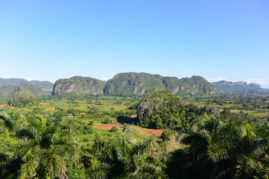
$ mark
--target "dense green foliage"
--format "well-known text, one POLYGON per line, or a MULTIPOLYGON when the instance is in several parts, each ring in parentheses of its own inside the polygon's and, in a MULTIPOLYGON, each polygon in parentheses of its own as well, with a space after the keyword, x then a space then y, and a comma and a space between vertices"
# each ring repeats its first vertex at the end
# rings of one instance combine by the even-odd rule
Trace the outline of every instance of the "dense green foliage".
POLYGON ((213 110, 215 109, 208 106, 203 108, 199 108, 196 106, 191 104, 187 104, 180 98, 169 91, 156 91, 146 96, 140 101, 136 107, 137 109, 137 116, 140 121, 140 125, 144 127, 156 129, 162 129, 167 128, 176 129, 187 130, 192 122, 194 120, 200 116, 205 113, 210 114, 216 113, 219 111, 213 110))
POLYGON ((187 147, 178 150, 173 153, 168 161, 167 170, 170 178, 269 178, 269 172, 268 157, 269 147, 268 143, 269 141, 269 129, 268 124, 262 124, 257 127, 238 117, 234 119, 229 112, 229 115, 225 114, 218 117, 206 117, 194 123, 191 129, 184 136, 182 141, 187 147))
MULTIPOLYGON (((12 136, 18 140, 18 144, 13 148, 14 155, 12 159, 4 165, 10 165, 15 161, 20 163, 19 169, 21 170, 17 174, 22 178, 30 178, 34 177, 43 178, 53 178, 55 177, 66 178, 66 162, 72 160, 70 161, 76 162, 78 159, 77 144, 71 132, 71 127, 68 127, 68 125, 64 125, 60 118, 54 117, 50 119, 46 119, 34 116, 25 120, 18 118, 11 118, 3 116, 0 116, 12 136)), ((6 171, 1 174, 6 177, 15 174, 13 174, 6 171)))
POLYGON ((20 91, 18 91, 13 94, 12 99, 10 99, 8 103, 9 103, 10 106, 23 107, 31 106, 37 103, 37 99, 34 96, 34 95, 28 92, 20 91))
POLYGON ((207 105, 214 106, 213 110, 224 109, 224 108, 229 109, 233 112, 240 113, 246 113, 256 118, 256 120, 263 120, 268 121, 269 119, 269 96, 257 95, 241 95, 221 94, 223 95, 203 97, 205 96, 198 97, 186 98, 184 99, 194 104, 201 106, 207 105))
POLYGON ((102 138, 97 134, 92 141, 79 145, 78 138, 74 137, 77 134, 81 135, 83 134, 92 133, 91 127, 76 125, 79 124, 65 117, 66 112, 57 112, 44 118, 43 115, 35 115, 31 113, 26 114, 24 118, 17 114, 13 113, 9 116, 5 114, 0 115, 0 125, 3 129, 0 134, 0 136, 9 136, 8 140, 3 138, 3 141, 13 140, 14 144, 6 146, 5 148, 1 146, 0 164, 1 178, 30 178, 34 177, 41 178, 111 178, 165 178, 166 176, 163 170, 164 166, 157 157, 158 152, 156 147, 158 147, 154 137, 142 140, 134 144, 129 139, 134 137, 134 133, 130 130, 123 133, 121 130, 114 131, 112 137, 110 134, 107 139, 103 134, 102 138))
POLYGON ((181 118, 182 120, 184 114, 183 110, 184 106, 182 99, 181 99, 175 95, 168 91, 157 91, 148 95, 140 101, 137 107, 137 112, 140 123, 143 127, 156 128, 174 128, 181 127, 181 118))
POLYGON ((127 139, 123 138, 113 141, 108 141, 106 142, 99 138, 95 139, 93 147, 87 150, 83 160, 87 167, 88 166, 87 170, 87 175, 93 178, 100 178, 98 177, 107 178, 160 178, 160 177, 164 178, 166 177, 162 169, 163 166, 160 160, 154 156, 153 151, 157 144, 155 143, 153 139, 148 139, 134 145, 130 144, 127 139), (98 161, 100 162, 97 166, 93 166, 92 163, 98 161))
MULTIPOLYGON (((156 91, 141 99, 137 98, 96 95, 79 96, 71 95, 66 98, 59 96, 40 98, 40 103, 35 102, 29 105, 19 107, 7 105, 7 99, 0 99, 0 178, 99 178, 105 179, 110 178, 210 178, 268 178, 269 174, 269 124, 269 111, 268 104, 269 98, 265 96, 243 96, 235 95, 188 97, 181 98, 168 91, 156 91), (141 125, 146 127, 167 129, 163 130, 142 129, 141 125)), ((30 93, 20 92, 21 97, 27 97, 30 93)))

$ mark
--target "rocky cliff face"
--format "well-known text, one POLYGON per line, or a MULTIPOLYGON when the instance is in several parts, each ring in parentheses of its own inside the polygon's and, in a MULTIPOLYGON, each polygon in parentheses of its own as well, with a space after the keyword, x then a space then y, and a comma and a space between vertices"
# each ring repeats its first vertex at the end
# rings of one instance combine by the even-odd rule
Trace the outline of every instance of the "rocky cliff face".
POLYGON ((115 77, 108 81, 104 90, 105 95, 122 96, 142 96, 151 92, 158 89, 165 89, 165 87, 163 83, 162 82, 162 77, 159 75, 153 75, 145 73, 122 73, 115 76, 115 77))
POLYGON ((200 76, 193 76, 190 78, 184 78, 180 79, 180 84, 179 86, 181 90, 175 94, 181 95, 182 94, 193 94, 204 95, 202 94, 211 95, 216 94, 218 91, 215 86, 210 83, 202 77, 200 76))
POLYGON ((54 85, 52 95, 59 95, 67 93, 78 94, 92 94, 96 95, 99 94, 103 94, 103 90, 105 85, 105 82, 103 81, 88 77, 82 77, 76 76, 69 79, 63 79, 57 80, 55 84, 54 85))
POLYGON ((215 86, 211 84, 203 78, 198 76, 194 76, 190 78, 179 79, 175 77, 163 77, 159 75, 154 75, 146 73, 122 73, 117 75, 112 79, 107 82, 104 92, 106 95, 123 96, 143 96, 156 90, 161 90, 165 89, 169 90, 175 94, 180 95, 185 95, 190 94, 194 95, 196 94, 207 95, 211 95, 217 93, 215 86))
POLYGON ((63 79, 59 80, 55 83, 53 91, 53 95, 57 95, 65 93, 82 94, 100 94, 116 96, 143 96, 154 91, 159 90, 168 90, 172 92, 177 95, 208 95, 215 94, 217 91, 214 85, 211 84, 201 77, 195 76, 188 78, 179 79, 175 77, 163 77, 159 75, 154 75, 146 73, 120 73, 107 82, 106 82, 92 78, 84 77, 73 77, 69 79, 63 79))

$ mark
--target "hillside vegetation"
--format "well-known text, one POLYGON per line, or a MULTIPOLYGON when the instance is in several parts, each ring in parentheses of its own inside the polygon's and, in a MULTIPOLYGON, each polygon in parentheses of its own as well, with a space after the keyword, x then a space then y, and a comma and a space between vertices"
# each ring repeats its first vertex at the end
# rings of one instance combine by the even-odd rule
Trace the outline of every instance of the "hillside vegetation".
POLYGON ((11 78, 3 79, 5 78, 0 78, 0 96, 3 97, 11 96, 16 89, 20 89, 23 91, 30 92, 36 95, 50 95, 52 91, 53 87, 53 83, 46 81, 40 81, 34 80, 30 81, 23 79, 15 78, 11 78))
MULTIPOLYGON (((0 97, 10 97, 16 88, 26 88, 25 85, 30 85, 41 88, 42 92, 42 95, 47 95, 77 97, 77 96, 86 97, 90 95, 106 95, 111 96, 134 97, 141 97, 154 91, 159 90, 168 90, 177 95, 178 96, 190 97, 195 96, 206 96, 232 94, 243 94, 269 95, 269 89, 262 89, 259 85, 252 83, 251 85, 244 82, 236 82, 222 81, 210 83, 201 76, 193 76, 189 78, 183 78, 179 79, 175 77, 164 77, 160 75, 156 75, 147 73, 138 73, 131 72, 127 73, 120 73, 116 75, 108 81, 104 81, 89 77, 85 77, 75 76, 68 79, 58 79, 55 84, 47 81, 37 81, 35 80, 29 81, 22 79, 13 78, 7 79, 0 78, 0 97)), ((40 96, 40 93, 37 94, 37 89, 33 91, 28 88, 26 91, 34 94, 40 96)))
POLYGON ((11 99, 10 99, 8 103, 10 106, 23 107, 28 107, 32 106, 37 103, 37 101, 33 94, 28 92, 22 91, 16 91, 13 95, 11 99))
POLYGON ((144 127, 156 129, 167 129, 188 130, 191 124, 194 120, 203 116, 204 115, 208 115, 217 114, 220 112, 214 108, 209 106, 205 106, 204 108, 200 108, 195 105, 186 103, 183 99, 177 96, 171 92, 167 90, 162 90, 160 91, 156 91, 146 96, 141 100, 139 102, 136 107, 137 111, 137 116, 140 122, 140 125, 144 127))
POLYGON ((53 95, 62 95, 66 93, 78 94, 93 94, 91 95, 103 94, 103 90, 105 85, 105 82, 103 81, 88 77, 84 77, 76 76, 69 79, 63 79, 57 80, 53 88, 52 96, 53 95))
POLYGON ((21 84, 16 86, 14 85, 9 85, 1 86, 0 89, 0 96, 3 97, 10 97, 16 92, 21 91, 30 93, 36 96, 40 96, 44 94, 44 92, 41 87, 29 84, 21 84))
POLYGON ((156 90, 164 90, 164 89, 172 91, 175 95, 209 95, 216 94, 217 92, 216 88, 211 84, 203 78, 198 76, 194 76, 190 78, 186 78, 180 79, 173 77, 163 77, 159 75, 154 75, 146 73, 121 73, 118 74, 106 83, 100 80, 95 79, 86 77, 73 77, 69 79, 64 79, 58 80, 55 84, 53 92, 54 95, 62 94, 66 93, 79 94, 101 94, 115 96, 143 96, 156 90))

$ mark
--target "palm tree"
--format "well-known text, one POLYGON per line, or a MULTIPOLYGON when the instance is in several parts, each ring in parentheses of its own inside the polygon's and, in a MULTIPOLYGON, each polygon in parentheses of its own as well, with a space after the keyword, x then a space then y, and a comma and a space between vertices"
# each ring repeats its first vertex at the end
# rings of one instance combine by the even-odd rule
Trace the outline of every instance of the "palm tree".
POLYGON ((107 141, 103 141, 98 138, 96 138, 92 149, 88 150, 88 161, 84 161, 88 167, 88 173, 90 177, 95 178, 157 178, 161 177, 165 178, 162 168, 161 164, 157 158, 153 156, 155 144, 153 139, 148 139, 142 142, 135 145, 131 145, 126 138, 121 138, 114 140, 107 141))
POLYGON ((39 124, 35 126, 31 125, 27 122, 18 121, 8 117, 1 115, 0 117, 4 122, 7 128, 14 133, 14 134, 19 141, 18 145, 13 153, 14 157, 22 159, 22 164, 20 170, 20 178, 30 178, 34 177, 45 178, 52 178, 56 177, 63 178, 68 178, 67 174, 66 163, 67 159, 77 162, 78 158, 78 153, 77 144, 75 138, 73 137, 71 129, 66 126, 62 125, 61 120, 54 120, 52 119, 48 120, 44 119, 38 120, 39 124))
POLYGON ((264 153, 266 148, 268 145, 268 141, 256 135, 253 130, 250 124, 240 122, 231 120, 227 121, 223 120, 220 118, 213 117, 209 119, 199 121, 192 126, 192 130, 188 132, 181 142, 189 147, 186 149, 181 149, 173 154, 172 158, 168 164, 168 170, 169 176, 176 176, 177 172, 180 172, 181 178, 252 178, 256 173, 257 162, 264 153))

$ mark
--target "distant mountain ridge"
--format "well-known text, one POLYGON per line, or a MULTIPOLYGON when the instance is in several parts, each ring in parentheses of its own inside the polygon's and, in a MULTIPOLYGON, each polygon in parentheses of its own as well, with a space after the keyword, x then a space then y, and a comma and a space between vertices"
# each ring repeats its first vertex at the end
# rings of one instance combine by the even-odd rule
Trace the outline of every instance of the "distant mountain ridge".
POLYGON ((18 78, 0 78, 0 96, 3 97, 11 96, 16 91, 26 91, 38 96, 46 94, 47 95, 52 95, 73 94, 78 95, 83 94, 100 95, 123 96, 143 96, 156 90, 168 90, 179 96, 190 95, 212 95, 220 93, 241 94, 254 94, 269 95, 269 89, 263 89, 258 85, 253 83, 249 84, 245 82, 238 82, 222 81, 210 83, 201 76, 193 76, 189 78, 164 77, 164 76, 146 73, 140 73, 131 72, 127 73, 120 73, 115 75, 112 79, 105 81, 89 77, 74 76, 70 78, 57 80, 54 84, 48 81, 40 81, 36 80, 30 81, 18 78))
POLYGON ((9 97, 13 96, 14 93, 20 91, 27 92, 32 94, 36 96, 39 96, 44 95, 44 91, 38 86, 22 83, 24 84, 16 85, 9 85, 1 86, 0 89, 0 97, 9 97))
POLYGON ((211 83, 214 84, 218 90, 220 90, 228 93, 241 94, 258 94, 269 95, 269 89, 267 89, 261 88, 261 86, 257 84, 253 83, 248 84, 245 82, 237 82, 225 81, 224 80, 220 81, 211 83))
POLYGON ((112 79, 107 82, 92 78, 86 77, 78 77, 78 76, 67 79, 63 79, 57 80, 54 86, 52 95, 68 94, 66 93, 77 94, 100 94, 116 96, 142 96, 152 92, 156 90, 162 90, 167 89, 178 95, 211 95, 217 93, 217 90, 214 85, 213 85, 200 76, 194 76, 190 78, 185 78, 179 79, 175 77, 164 77, 160 75, 155 75, 147 73, 138 73, 131 72, 127 73, 122 73, 115 75, 112 79))
POLYGON ((35 80, 29 81, 24 79, 16 78, 0 78, 0 96, 11 96, 15 89, 16 90, 20 90, 33 93, 33 94, 38 95, 47 94, 45 95, 51 94, 51 92, 53 88, 53 83, 52 83, 48 81, 41 81, 35 80))

